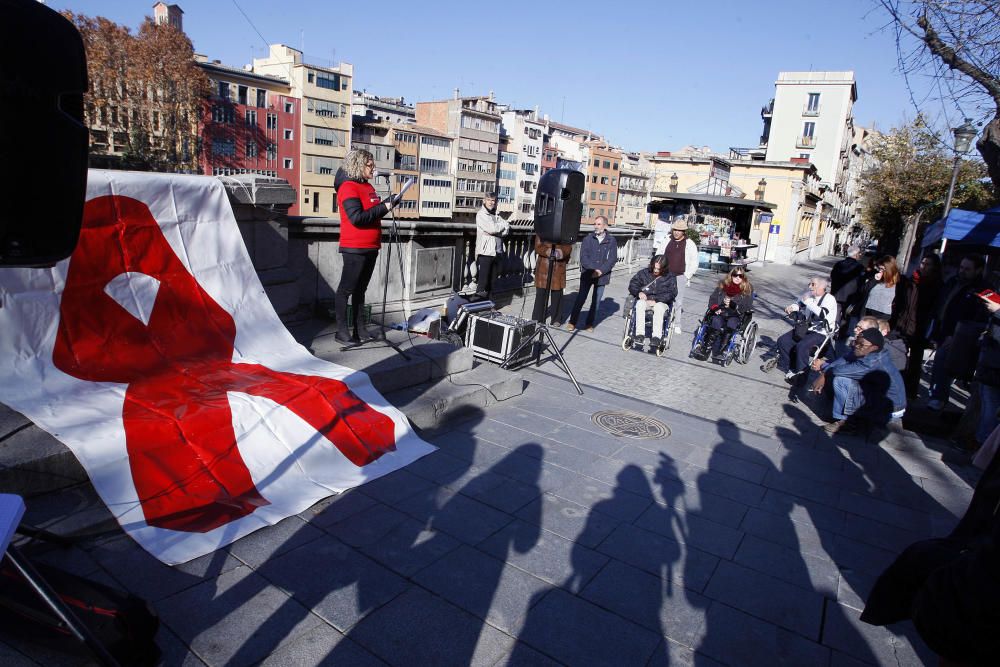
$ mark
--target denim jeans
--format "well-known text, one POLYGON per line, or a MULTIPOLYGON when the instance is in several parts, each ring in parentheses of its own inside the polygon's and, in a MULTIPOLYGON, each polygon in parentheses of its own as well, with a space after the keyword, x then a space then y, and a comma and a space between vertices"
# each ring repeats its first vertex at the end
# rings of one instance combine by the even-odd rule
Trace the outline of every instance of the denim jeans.
POLYGON ((977 441, 981 444, 986 440, 998 424, 996 414, 999 407, 1000 409, 1000 386, 992 386, 980 383, 980 419, 976 434, 977 441))

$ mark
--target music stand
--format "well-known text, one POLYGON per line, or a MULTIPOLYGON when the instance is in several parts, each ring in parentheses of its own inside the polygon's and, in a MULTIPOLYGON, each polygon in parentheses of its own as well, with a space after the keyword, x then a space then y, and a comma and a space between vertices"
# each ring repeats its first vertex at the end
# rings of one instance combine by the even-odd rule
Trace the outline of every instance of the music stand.
MULTIPOLYGON (((505 360, 500 364, 500 368, 507 369, 512 361, 518 358, 518 353, 538 338, 535 356, 535 366, 539 366, 541 362, 542 336, 546 338, 554 351, 557 358, 562 364, 562 369, 568 376, 580 395, 584 394, 569 365, 545 324, 543 313, 542 321, 537 323, 535 330, 516 348, 510 352, 505 360)), ((552 255, 556 248, 556 244, 552 242, 548 258, 548 266, 546 282, 546 302, 551 297, 551 287, 554 265, 554 260, 552 255)))

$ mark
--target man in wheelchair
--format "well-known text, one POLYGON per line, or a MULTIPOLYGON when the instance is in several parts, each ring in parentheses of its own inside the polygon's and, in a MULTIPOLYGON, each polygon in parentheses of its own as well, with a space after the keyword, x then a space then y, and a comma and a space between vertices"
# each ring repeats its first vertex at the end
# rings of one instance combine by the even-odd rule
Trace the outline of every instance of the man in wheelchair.
POLYGON ((708 309, 702 320, 702 326, 696 334, 692 347, 691 356, 704 361, 711 354, 714 359, 719 360, 732 354, 730 342, 734 334, 748 323, 753 301, 752 287, 747 277, 744 267, 739 266, 733 268, 719 284, 710 297, 708 309))
POLYGON ((650 350, 658 350, 664 334, 664 322, 677 295, 677 282, 675 276, 669 272, 667 258, 663 255, 657 255, 652 258, 648 267, 642 269, 633 276, 629 284, 628 291, 635 300, 631 315, 635 330, 634 341, 641 349, 645 339, 647 311, 652 311, 652 332, 650 343, 650 350))
POLYGON ((785 380, 801 387, 808 375, 810 356, 814 350, 820 351, 829 344, 836 329, 838 312, 836 300, 828 291, 828 279, 816 276, 810 279, 808 290, 802 296, 797 303, 789 305, 785 310, 786 314, 795 316, 795 323, 792 330, 779 337, 777 341, 778 362, 786 371, 785 380))

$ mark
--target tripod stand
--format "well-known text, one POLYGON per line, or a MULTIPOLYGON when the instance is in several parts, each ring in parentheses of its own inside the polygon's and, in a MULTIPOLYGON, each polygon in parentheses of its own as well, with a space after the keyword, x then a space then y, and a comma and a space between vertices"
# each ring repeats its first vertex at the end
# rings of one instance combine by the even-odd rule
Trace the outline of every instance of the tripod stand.
MULTIPOLYGON (((518 347, 514 349, 500 365, 500 368, 507 369, 513 360, 518 358, 518 354, 530 344, 536 342, 535 361, 536 368, 541 363, 542 339, 543 335, 554 351, 556 356, 561 363, 564 371, 573 383, 580 396, 584 393, 567 362, 544 322, 545 317, 543 312, 542 321, 538 322, 536 327, 532 334, 522 341, 518 347)), ((556 243, 550 243, 546 284, 546 300, 550 299, 554 262, 553 254, 556 249, 556 243)))

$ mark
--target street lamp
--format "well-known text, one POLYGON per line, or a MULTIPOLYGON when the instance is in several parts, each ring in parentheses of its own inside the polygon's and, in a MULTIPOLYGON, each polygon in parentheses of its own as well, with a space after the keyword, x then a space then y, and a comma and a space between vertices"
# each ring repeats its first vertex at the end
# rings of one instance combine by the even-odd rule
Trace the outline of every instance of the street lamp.
POLYGON ((962 156, 970 150, 972 142, 978 134, 978 130, 969 118, 966 118, 964 124, 959 127, 953 129, 955 157, 953 171, 944 209, 943 217, 946 218, 950 210, 958 173, 962 156))
POLYGON ((761 178, 757 185, 757 189, 755 191, 755 199, 759 201, 763 201, 766 187, 767 183, 765 179, 761 178))
POLYGON ((679 182, 678 175, 674 172, 670 179, 670 192, 677 192, 678 188, 678 180, 679 182))

